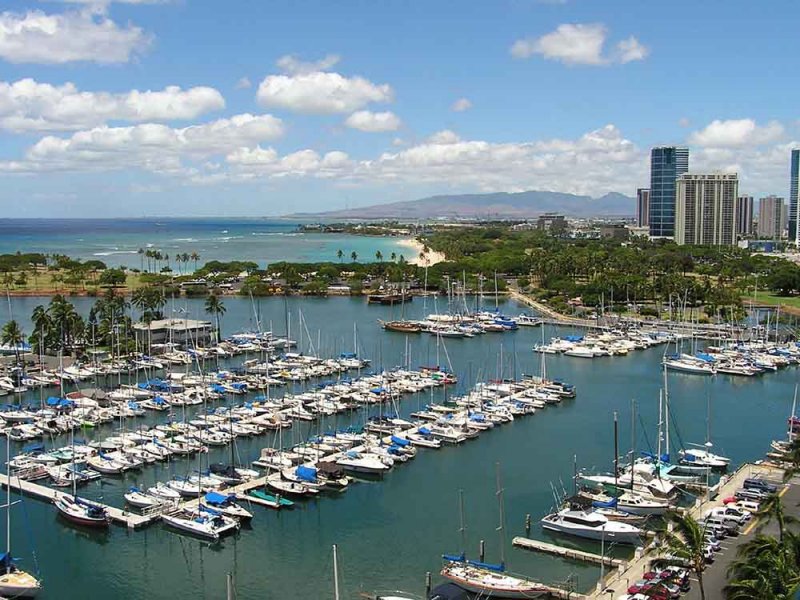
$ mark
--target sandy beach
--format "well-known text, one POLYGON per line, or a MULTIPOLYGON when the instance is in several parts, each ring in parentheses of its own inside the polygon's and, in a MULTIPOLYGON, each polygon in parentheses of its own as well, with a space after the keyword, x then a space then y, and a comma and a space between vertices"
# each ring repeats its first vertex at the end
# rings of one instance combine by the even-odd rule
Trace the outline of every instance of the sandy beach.
POLYGON ((421 257, 424 245, 414 238, 408 238, 396 242, 400 246, 408 248, 413 251, 410 256, 406 257, 407 262, 414 265, 423 267, 433 265, 445 261, 447 257, 442 253, 433 251, 429 249, 425 255, 421 257))

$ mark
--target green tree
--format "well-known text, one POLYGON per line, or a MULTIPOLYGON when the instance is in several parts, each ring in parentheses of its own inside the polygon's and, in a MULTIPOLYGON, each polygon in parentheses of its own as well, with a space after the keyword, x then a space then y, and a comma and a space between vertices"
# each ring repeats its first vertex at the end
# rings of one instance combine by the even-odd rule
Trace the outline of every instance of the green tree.
POLYGON ((375 257, 377 262, 382 262, 383 260, 383 255, 381 251, 379 249, 377 252, 376 250, 375 257))
POLYGON ((200 255, 195 251, 193 251, 190 256, 190 258, 194 263, 194 271, 197 271, 198 267, 198 262, 200 258, 200 255))
POLYGON ((208 295, 205 302, 205 312, 215 317, 216 323, 216 339, 218 343, 221 338, 221 317, 227 311, 219 295, 213 293, 208 295))
POLYGON ((350 256, 353 263, 357 262, 358 258, 358 255, 356 251, 352 251, 350 256))
POLYGON ((337 258, 339 259, 340 263, 343 261, 344 253, 342 249, 338 249, 340 250, 337 250, 337 258))
POLYGON ((26 339, 20 326, 16 320, 11 320, 5 323, 5 324, 0 332, 0 343, 13 348, 17 364, 19 362, 19 348, 26 339))
POLYGON ((705 593, 703 575, 706 566, 705 559, 705 528, 689 514, 684 515, 676 512, 672 512, 667 515, 674 529, 664 533, 666 546, 672 555, 685 561, 690 569, 694 572, 697 578, 700 591, 701 599, 705 600, 705 593))

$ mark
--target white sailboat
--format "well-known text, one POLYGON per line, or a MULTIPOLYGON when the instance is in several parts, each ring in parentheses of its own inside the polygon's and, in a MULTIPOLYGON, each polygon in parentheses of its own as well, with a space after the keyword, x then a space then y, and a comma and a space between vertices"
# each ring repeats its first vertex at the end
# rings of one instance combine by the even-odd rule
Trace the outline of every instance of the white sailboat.
MULTIPOLYGON (((514 576, 505 572, 504 549, 505 545, 503 495, 500 483, 499 463, 497 469, 497 494, 500 510, 500 525, 498 529, 500 536, 501 562, 496 565, 466 559, 464 553, 458 556, 446 555, 442 557, 447 561, 440 574, 447 579, 468 591, 494 598, 502 598, 525 599, 545 597, 549 595, 547 588, 538 582, 514 576)), ((463 521, 463 499, 460 503, 462 516, 461 532, 465 531, 463 521)))
MULTIPOLYGON (((9 483, 7 487, 6 504, 6 552, 0 559, 0 567, 3 571, 0 575, 0 595, 11 598, 31 598, 36 596, 41 589, 41 584, 37 578, 25 571, 21 570, 15 565, 11 551, 11 509, 12 505, 11 496, 10 473, 9 474, 9 483)), ((10 442, 7 436, 6 457, 10 456, 10 442)))

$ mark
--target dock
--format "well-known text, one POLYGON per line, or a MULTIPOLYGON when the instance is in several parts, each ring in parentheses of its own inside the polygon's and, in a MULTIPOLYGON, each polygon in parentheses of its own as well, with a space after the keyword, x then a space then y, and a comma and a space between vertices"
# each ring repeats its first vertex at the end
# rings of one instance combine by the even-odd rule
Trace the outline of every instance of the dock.
POLYGON ((614 568, 618 568, 625 565, 625 561, 615 558, 607 556, 602 556, 594 553, 578 550, 523 537, 514 537, 512 543, 514 546, 536 552, 554 555, 563 558, 577 561, 588 562, 599 564, 614 568))
MULTIPOLYGON (((10 487, 26 495, 52 503, 58 498, 67 494, 50 487, 17 478, 10 480, 7 475, 0 474, 0 485, 6 488, 10 487)), ((141 528, 152 523, 160 518, 160 513, 156 511, 145 514, 138 514, 91 500, 91 502, 103 507, 113 522, 131 529, 141 528)))
MULTIPOLYGON (((698 498, 697 502, 688 511, 695 519, 699 519, 709 509, 723 505, 722 499, 733 495, 735 491, 741 487, 744 480, 751 477, 760 477, 778 483, 782 482, 783 469, 767 463, 743 464, 738 470, 726 477, 716 486, 709 490, 707 499, 698 498)), ((603 581, 599 581, 595 592, 587 597, 598 600, 607 600, 610 596, 615 598, 627 593, 627 587, 649 569, 651 564, 659 558, 658 545, 651 544, 644 548, 637 548, 634 558, 628 563, 611 572, 603 581)))

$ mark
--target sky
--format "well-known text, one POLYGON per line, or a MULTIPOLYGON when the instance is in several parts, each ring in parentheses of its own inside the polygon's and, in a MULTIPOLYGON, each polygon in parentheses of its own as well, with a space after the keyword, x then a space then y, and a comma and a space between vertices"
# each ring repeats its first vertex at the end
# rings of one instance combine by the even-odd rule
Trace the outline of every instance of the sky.
POLYGON ((5 0, 0 5, 0 217, 264 216, 355 207, 449 193, 548 190, 599 196, 614 190, 632 196, 649 182, 649 149, 655 145, 688 145, 691 172, 738 172, 741 194, 788 196, 790 148, 800 147, 796 58, 800 53, 800 37, 796 33, 800 3, 776 0, 766 5, 753 1, 527 0, 5 0))

